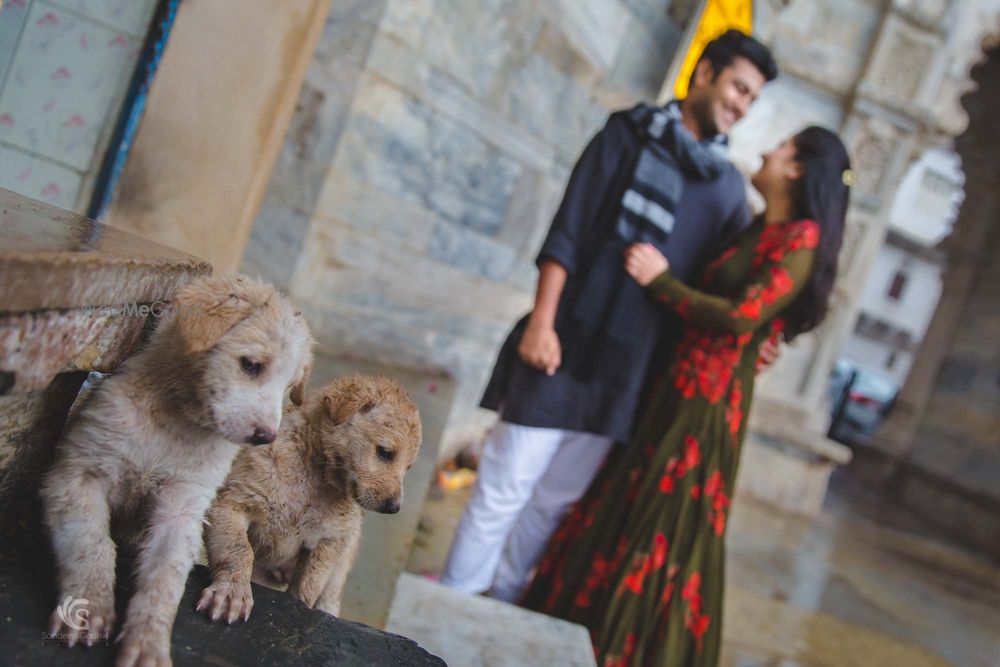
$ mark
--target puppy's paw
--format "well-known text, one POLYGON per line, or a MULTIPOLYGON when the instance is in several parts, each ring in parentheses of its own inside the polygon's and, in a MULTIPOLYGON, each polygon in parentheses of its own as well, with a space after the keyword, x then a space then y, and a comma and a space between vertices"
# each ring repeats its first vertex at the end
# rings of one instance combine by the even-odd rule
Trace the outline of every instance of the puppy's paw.
POLYGON ((277 584, 289 584, 292 580, 295 567, 294 562, 293 564, 285 566, 273 568, 266 570, 267 578, 277 584))
POLYGON ((204 612, 213 621, 224 619, 230 624, 239 618, 248 620, 253 604, 252 590, 249 583, 226 581, 216 581, 204 589, 195 610, 204 612))
POLYGON ((147 626, 139 625, 131 626, 127 623, 119 638, 120 648, 114 667, 171 667, 169 634, 165 633, 161 626, 147 626))
POLYGON ((95 597, 95 599, 63 596, 63 602, 51 613, 48 630, 51 637, 65 639, 70 648, 79 643, 89 647, 99 641, 106 641, 109 637, 116 620, 113 599, 103 602, 95 597))

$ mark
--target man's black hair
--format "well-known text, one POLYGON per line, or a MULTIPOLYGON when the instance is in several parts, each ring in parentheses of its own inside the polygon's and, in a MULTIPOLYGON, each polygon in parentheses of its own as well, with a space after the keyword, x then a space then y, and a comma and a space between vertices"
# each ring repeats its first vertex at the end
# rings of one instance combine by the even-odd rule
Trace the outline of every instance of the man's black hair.
MULTIPOLYGON (((725 68, 732 64, 736 57, 744 57, 757 68, 767 81, 773 81, 776 77, 779 70, 768 48, 756 39, 736 29, 730 29, 707 44, 699 58, 698 63, 707 59, 713 67, 713 82, 725 68)), ((695 73, 693 70, 689 82, 689 88, 694 84, 695 73)))

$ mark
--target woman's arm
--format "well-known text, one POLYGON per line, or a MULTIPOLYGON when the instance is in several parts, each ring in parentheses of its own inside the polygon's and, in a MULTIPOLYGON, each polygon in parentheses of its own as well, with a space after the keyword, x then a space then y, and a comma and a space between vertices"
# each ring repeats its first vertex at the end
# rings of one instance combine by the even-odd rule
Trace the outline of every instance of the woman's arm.
POLYGON ((651 295, 654 299, 671 307, 684 318, 703 328, 739 334, 755 330, 791 303, 809 278, 813 260, 814 249, 804 247, 786 252, 779 259, 767 261, 757 269, 738 297, 732 299, 710 294, 691 288, 671 275, 664 259, 660 262, 649 258, 650 251, 663 258, 653 247, 645 246, 642 250, 633 245, 626 254, 626 269, 651 295))

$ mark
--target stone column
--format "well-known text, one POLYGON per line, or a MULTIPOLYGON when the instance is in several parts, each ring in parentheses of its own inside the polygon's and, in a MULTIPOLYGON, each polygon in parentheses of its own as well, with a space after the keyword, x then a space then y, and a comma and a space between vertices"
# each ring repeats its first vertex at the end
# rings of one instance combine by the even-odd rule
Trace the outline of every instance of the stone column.
POLYGON ((216 0, 212 2, 181 2, 176 20, 149 95, 146 110, 106 221, 114 226, 206 258, 219 271, 236 271, 291 119, 303 79, 332 0, 216 0))

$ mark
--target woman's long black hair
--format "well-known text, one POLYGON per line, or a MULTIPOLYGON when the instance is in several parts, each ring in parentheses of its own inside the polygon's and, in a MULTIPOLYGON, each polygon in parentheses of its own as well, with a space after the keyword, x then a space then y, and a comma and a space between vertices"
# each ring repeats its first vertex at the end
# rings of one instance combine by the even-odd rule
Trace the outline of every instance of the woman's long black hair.
POLYGON ((842 242, 845 218, 849 200, 849 185, 854 178, 850 172, 850 158, 842 142, 836 134, 822 127, 810 126, 795 135, 796 159, 803 167, 803 174, 796 182, 796 187, 793 196, 797 219, 811 219, 820 225, 820 237, 809 281, 785 313, 786 326, 784 334, 787 341, 816 327, 827 314, 831 292, 836 278, 839 252, 842 242))

